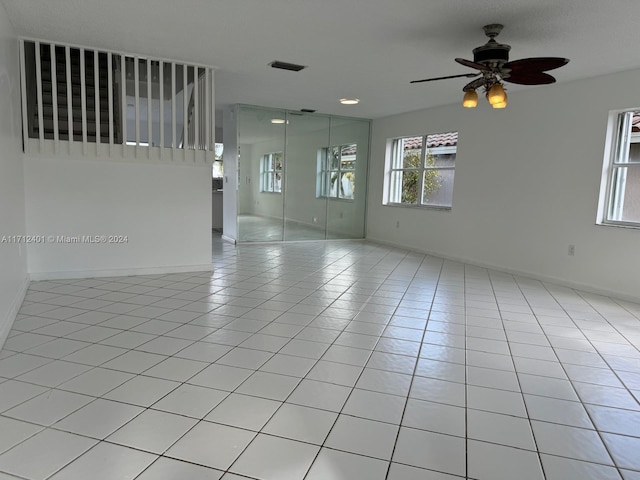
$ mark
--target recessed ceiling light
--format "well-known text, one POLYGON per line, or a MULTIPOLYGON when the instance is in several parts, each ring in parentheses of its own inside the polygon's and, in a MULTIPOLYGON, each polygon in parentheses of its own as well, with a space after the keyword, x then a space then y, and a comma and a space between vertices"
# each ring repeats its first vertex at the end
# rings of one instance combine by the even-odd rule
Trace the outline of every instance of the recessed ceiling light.
POLYGON ((285 123, 285 119, 279 118, 272 118, 271 121, 272 124, 283 124, 285 123))
POLYGON ((359 103, 361 101, 357 98, 341 98, 340 101, 341 104, 346 105, 354 105, 359 103))

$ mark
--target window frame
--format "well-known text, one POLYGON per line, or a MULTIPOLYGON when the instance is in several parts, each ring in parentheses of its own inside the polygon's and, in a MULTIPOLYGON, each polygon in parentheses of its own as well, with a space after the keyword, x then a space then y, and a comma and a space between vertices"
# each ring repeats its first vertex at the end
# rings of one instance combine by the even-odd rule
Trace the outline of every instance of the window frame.
POLYGON ((605 150, 609 153, 605 155, 602 179, 604 183, 604 196, 602 192, 603 188, 601 184, 600 212, 596 223, 600 225, 640 229, 640 219, 636 221, 619 220, 615 218, 621 216, 623 210, 626 185, 626 174, 623 179, 615 174, 626 167, 640 170, 640 161, 629 161, 629 152, 632 144, 640 144, 640 132, 632 132, 632 122, 634 113, 640 115, 640 109, 628 109, 623 111, 618 111, 613 114, 609 126, 609 136, 610 148, 605 150))
POLYGON ((260 193, 282 194, 282 184, 284 180, 284 153, 280 151, 281 152, 270 152, 263 155, 260 161, 260 193), (276 183, 275 179, 277 174, 280 174, 280 178, 279 189, 276 189, 276 183), (276 168, 276 155, 280 155, 280 168, 276 168))
POLYGON ((336 186, 335 193, 332 192, 332 176, 336 173, 336 182, 342 180, 342 175, 351 172, 355 175, 357 163, 357 152, 358 148, 357 143, 347 143, 340 145, 336 145, 322 148, 319 153, 318 170, 317 198, 325 198, 349 202, 355 201, 356 194, 354 181, 350 198, 342 195, 338 183, 336 186), (345 160, 345 162, 351 162, 352 167, 347 169, 343 168, 343 150, 352 146, 355 150, 353 156, 353 160, 345 160), (337 164, 337 168, 331 168, 332 150, 337 149, 339 153, 337 164))
MULTIPOLYGON (((443 146, 431 148, 427 148, 428 137, 435 135, 440 135, 453 132, 453 131, 420 135, 412 135, 392 138, 388 140, 387 159, 387 168, 383 196, 383 205, 407 208, 417 208, 439 210, 451 210, 453 206, 453 190, 451 194, 450 205, 439 205, 424 203, 424 182, 425 172, 445 170, 454 172, 454 179, 456 166, 427 166, 427 157, 429 153, 436 155, 457 154, 458 142, 453 146, 443 146), (395 185, 394 174, 399 172, 416 172, 418 176, 418 186, 417 191, 420 197, 418 203, 404 203, 393 198, 402 197, 402 185, 400 189, 395 185), (420 167, 405 168, 403 165, 404 161, 404 150, 401 141, 418 137, 422 138, 420 150, 420 167)), ((457 130, 455 133, 459 135, 457 130)))

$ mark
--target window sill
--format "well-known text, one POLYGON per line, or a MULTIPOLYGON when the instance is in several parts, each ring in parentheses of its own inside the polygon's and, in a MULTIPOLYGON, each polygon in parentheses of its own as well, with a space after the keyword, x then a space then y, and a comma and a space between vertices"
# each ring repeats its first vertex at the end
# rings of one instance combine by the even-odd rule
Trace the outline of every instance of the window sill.
POLYGON ((335 197, 329 196, 318 196, 315 198, 319 199, 323 199, 331 201, 336 201, 348 203, 354 203, 356 199, 348 199, 335 197))
POLYGON ((446 206, 424 205, 403 204, 395 203, 388 203, 382 205, 388 207, 400 208, 404 208, 424 210, 430 210, 451 211, 453 206, 446 206))
POLYGON ((605 222, 596 222, 596 226, 610 227, 614 227, 632 230, 640 230, 640 223, 635 224, 631 223, 605 222))

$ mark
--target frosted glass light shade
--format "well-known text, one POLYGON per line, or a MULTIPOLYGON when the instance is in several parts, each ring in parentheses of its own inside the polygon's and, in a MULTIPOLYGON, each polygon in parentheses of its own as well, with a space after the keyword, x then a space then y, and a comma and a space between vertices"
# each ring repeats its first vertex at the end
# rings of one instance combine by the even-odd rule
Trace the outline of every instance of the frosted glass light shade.
POLYGON ((498 83, 492 86, 489 90, 487 94, 487 99, 491 105, 499 104, 505 102, 506 94, 502 85, 498 83))
POLYGON ((464 108, 474 108, 477 106, 478 100, 478 95, 476 91, 472 89, 465 92, 462 103, 464 108))
POLYGON ((504 96, 504 100, 501 102, 493 104, 492 105, 493 108, 500 109, 506 108, 508 103, 508 98, 506 92, 505 92, 504 96))

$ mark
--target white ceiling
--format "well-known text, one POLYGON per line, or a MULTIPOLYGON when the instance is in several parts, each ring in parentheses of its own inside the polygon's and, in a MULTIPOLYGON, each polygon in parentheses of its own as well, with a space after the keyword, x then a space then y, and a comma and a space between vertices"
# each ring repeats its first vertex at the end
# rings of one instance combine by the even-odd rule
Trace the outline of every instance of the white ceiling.
MULTIPOLYGON (((182 0, 1 0, 18 35, 60 42, 212 65, 216 67, 216 97, 218 107, 241 103, 292 109, 309 108, 325 113, 372 118, 461 101, 464 78, 410 86, 409 80, 471 72, 453 61, 454 57, 472 58, 471 49, 486 42, 481 26, 490 23, 503 23, 505 27, 498 41, 512 45, 511 59, 539 56, 569 57, 570 64, 551 73, 561 82, 640 67, 637 24, 640 13, 640 1, 636 0, 397 0, 182 0), (299 74, 273 69, 267 65, 274 59, 309 66, 299 74), (352 108, 338 104, 339 97, 357 96, 362 102, 352 108)), ((513 91, 528 87, 510 86, 513 91)))

